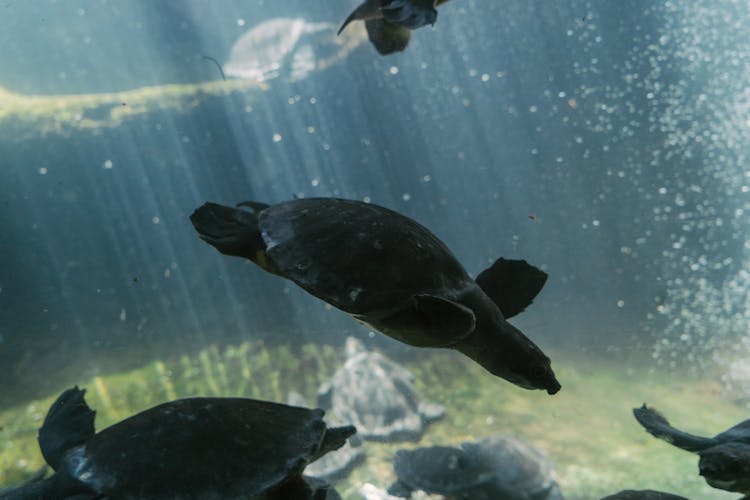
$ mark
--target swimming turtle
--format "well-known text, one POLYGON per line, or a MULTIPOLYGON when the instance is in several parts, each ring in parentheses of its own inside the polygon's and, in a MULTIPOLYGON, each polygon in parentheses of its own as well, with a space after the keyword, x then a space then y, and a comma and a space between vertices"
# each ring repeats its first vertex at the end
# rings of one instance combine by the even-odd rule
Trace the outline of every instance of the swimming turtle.
POLYGON ((716 488, 750 495, 750 418, 711 438, 693 435, 679 430, 671 426, 667 419, 656 410, 645 405, 634 409, 633 413, 638 422, 652 435, 682 449, 700 454, 699 471, 709 485, 716 488))
POLYGON ((418 440, 422 434, 426 423, 434 421, 442 417, 445 411, 441 405, 422 402, 413 387, 413 375, 404 367, 379 353, 367 350, 362 342, 353 337, 348 337, 345 344, 346 360, 329 381, 322 385, 318 392, 317 405, 322 408, 339 421, 351 422, 358 430, 358 436, 363 439, 383 441, 418 440))
POLYGON ((624 490, 619 492, 602 498, 601 500, 689 500, 686 498, 681 496, 654 490, 624 490))
POLYGON ((750 445, 739 442, 729 442, 724 444, 713 446, 700 452, 699 473, 709 485, 715 488, 744 494, 750 497, 750 445))
POLYGON ((139 413, 96 433, 94 429, 95 414, 85 402, 84 391, 74 387, 63 392, 52 405, 39 432, 38 440, 42 454, 55 473, 51 478, 25 486, 7 498, 61 498, 78 494, 83 498, 99 498, 103 495, 115 498, 248 498, 260 500, 283 499, 325 499, 328 487, 310 483, 301 476, 305 466, 326 453, 343 445, 347 438, 356 432, 354 427, 326 428, 322 411, 245 398, 188 398, 165 403, 139 413))
POLYGON ((428 25, 434 25, 439 14, 435 8, 449 0, 364 0, 347 18, 339 29, 339 35, 353 20, 364 20, 369 39, 377 50, 384 55, 404 50, 410 41, 410 31, 428 25))
POLYGON ((447 446, 435 446, 396 451, 393 467, 398 479, 388 490, 389 494, 408 499, 415 490, 444 495, 461 500, 562 500, 560 489, 554 477, 552 463, 544 452, 527 441, 511 436, 493 436, 474 442, 465 442, 458 448, 447 446))
POLYGON ((473 281, 444 243, 419 223, 396 212, 374 204, 334 198, 295 199, 270 206, 255 202, 243 202, 237 208, 206 202, 189 217, 201 238, 222 253, 250 259, 265 270, 291 280, 308 292, 381 332, 412 346, 450 348, 460 351, 494 374, 526 389, 543 389, 554 395, 560 388, 546 356, 530 339, 505 320, 524 310, 543 287, 548 275, 524 261, 499 259, 473 281))
POLYGON ((229 58, 223 66, 227 76, 260 82, 270 80, 282 75, 292 80, 301 80, 341 50, 340 44, 336 43, 335 26, 327 23, 313 23, 301 18, 273 18, 264 21, 251 28, 238 39, 231 48, 229 58))

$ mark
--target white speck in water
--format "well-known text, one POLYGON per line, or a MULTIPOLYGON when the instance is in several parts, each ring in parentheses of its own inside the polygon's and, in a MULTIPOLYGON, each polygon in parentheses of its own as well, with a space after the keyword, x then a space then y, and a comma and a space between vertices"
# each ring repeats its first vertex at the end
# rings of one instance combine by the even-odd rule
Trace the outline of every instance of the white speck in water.
POLYGON ((394 66, 391 66, 389 69, 389 73, 392 75, 395 75, 399 73, 398 67, 394 66))
POLYGON ((309 100, 310 104, 314 104, 313 105, 317 103, 317 99, 315 97, 311 97, 309 100))
POLYGON ((152 219, 152 223, 155 224, 159 224, 160 222, 160 218, 157 216, 153 216, 152 219))
POLYGON ((103 166, 104 169, 111 169, 113 168, 113 164, 112 160, 107 159, 109 160, 104 161, 103 166))
POLYGON ((404 193, 402 196, 403 201, 409 201, 411 199, 411 195, 408 193, 404 193))
POLYGON ((485 82, 489 81, 490 77, 491 76, 487 73, 483 73, 481 77, 481 79, 484 83, 485 82))
POLYGON ((600 221, 598 220, 593 220, 592 223, 593 226, 598 226, 600 225, 600 221))
POLYGON ((536 112, 538 108, 535 106, 530 106, 529 108, 529 112, 534 113, 536 112))
POLYGON ((272 138, 273 140, 273 142, 277 143, 281 141, 282 139, 282 138, 281 134, 277 133, 275 133, 272 138))
POLYGON ((425 183, 427 183, 431 181, 431 176, 429 175, 425 175, 422 177, 422 181, 425 183))
POLYGON ((368 332, 368 337, 370 338, 374 338, 375 336, 375 332, 371 331, 368 332))
POLYGON ((359 294, 361 293, 362 289, 360 288, 352 288, 349 293, 349 297, 352 302, 355 302, 359 294))
POLYGON ((168 268, 167 267, 164 271, 164 276, 166 279, 170 278, 171 274, 171 270, 168 268))
POLYGON ((40 175, 46 175, 48 173, 48 169, 45 167, 40 167, 38 171, 40 175))
POLYGON ((236 22, 239 27, 245 26, 246 22, 243 18, 238 18, 236 22))
POLYGON ((658 190, 659 194, 665 194, 667 193, 667 189, 664 187, 660 187, 658 190))
POLYGON ((127 316, 125 308, 122 308, 120 312, 119 317, 121 321, 125 321, 127 316))
POLYGON ((307 129, 308 134, 314 134, 316 130, 315 127, 311 126, 308 126, 307 129))
POLYGON ((181 138, 181 142, 185 144, 189 143, 190 142, 190 138, 187 136, 182 136, 181 138))
POLYGON ((371 198, 369 196, 365 196, 363 199, 364 204, 365 203, 369 203, 371 202, 371 198))
POLYGON ((318 186, 320 182, 319 178, 316 177, 311 180, 311 184, 313 187, 317 187, 318 186))
POLYGON ((621 299, 617 301, 617 305, 619 308, 623 308, 625 304, 624 300, 621 299))

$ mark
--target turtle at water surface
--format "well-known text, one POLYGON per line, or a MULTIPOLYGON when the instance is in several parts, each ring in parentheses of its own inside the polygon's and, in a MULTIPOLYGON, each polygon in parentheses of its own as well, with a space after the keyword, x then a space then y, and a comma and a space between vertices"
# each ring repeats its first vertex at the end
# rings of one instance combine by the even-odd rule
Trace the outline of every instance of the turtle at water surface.
POLYGON ((393 464, 398 480, 389 488, 388 494, 409 499, 414 491, 443 495, 460 500, 562 500, 562 495, 554 476, 552 463, 544 452, 526 441, 510 436, 494 436, 475 442, 463 442, 460 448, 445 446, 435 446, 397 451, 393 464))
POLYGON ((405 368, 379 353, 368 351, 361 341, 349 336, 346 341, 346 362, 319 391, 317 404, 328 411, 337 421, 350 422, 358 429, 358 436, 364 439, 384 441, 417 440, 421 437, 426 423, 439 419, 444 415, 444 408, 439 405, 420 402, 419 397, 413 387, 413 375, 405 368))
POLYGON ((750 418, 712 437, 697 436, 674 428, 662 414, 644 404, 641 408, 634 408, 633 413, 638 422, 651 434, 681 449, 699 454, 699 473, 709 485, 715 488, 750 495, 750 418))
POLYGON ((45 480, 29 484, 3 497, 5 500, 18 499, 94 498, 203 499, 217 498, 322 500, 335 497, 335 492, 328 496, 328 486, 314 481, 309 482, 301 475, 305 466, 327 452, 337 449, 356 431, 352 426, 328 428, 323 421, 324 411, 244 398, 191 398, 172 401, 141 412, 99 432, 94 431, 94 413, 84 401, 84 391, 75 387, 62 393, 52 405, 39 432, 39 445, 46 462, 55 470, 55 474, 45 480))
POLYGON ((295 199, 270 206, 255 202, 243 202, 237 208, 206 202, 189 217, 201 238, 224 254, 250 259, 265 270, 291 280, 311 294, 346 312, 374 329, 412 346, 450 348, 462 352, 493 374, 527 389, 543 389, 554 395, 560 388, 547 356, 528 338, 506 320, 524 310, 543 287, 547 274, 523 261, 499 259, 473 281, 444 243, 419 223, 394 211, 369 203, 332 198, 295 199))
POLYGON ((347 18, 339 29, 339 35, 354 20, 364 20, 369 39, 378 52, 385 55, 404 50, 410 41, 411 30, 436 23, 438 13, 436 8, 448 0, 364 0, 347 18))

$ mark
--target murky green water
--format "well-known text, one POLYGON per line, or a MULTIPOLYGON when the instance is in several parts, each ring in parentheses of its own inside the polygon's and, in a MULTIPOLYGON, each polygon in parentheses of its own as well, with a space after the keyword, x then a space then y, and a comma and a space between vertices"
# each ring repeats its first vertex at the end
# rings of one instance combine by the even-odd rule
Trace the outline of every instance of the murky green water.
MULTIPOLYGON (((591 499, 626 488, 664 490, 699 499, 732 498, 736 496, 709 488, 697 474, 697 457, 650 437, 633 419, 630 409, 645 402, 661 410, 674 424, 697 433, 714 434, 745 418, 746 412, 734 404, 711 375, 702 378, 647 368, 630 358, 624 363, 622 353, 590 359, 568 352, 550 352, 564 389, 556 396, 522 390, 491 376, 453 352, 421 351, 405 363, 416 375, 416 385, 423 398, 446 405, 446 418, 429 426, 420 443, 365 443, 366 461, 336 487, 345 499, 361 498, 356 490, 366 481, 385 488, 395 479, 390 463, 394 453, 398 448, 437 444, 454 444, 492 434, 509 433, 521 435, 547 451, 555 463, 558 478, 567 499, 591 499)), ((190 396, 244 396, 284 402, 290 389, 304 394, 312 406, 318 386, 344 361, 341 350, 331 345, 269 346, 255 341, 226 347, 212 346, 193 355, 155 361, 134 371, 80 381, 90 405, 97 411, 97 430, 138 411, 171 399, 190 396)), ((43 464, 36 442, 36 432, 55 393, 46 398, 0 412, 0 485, 18 484, 43 464)))

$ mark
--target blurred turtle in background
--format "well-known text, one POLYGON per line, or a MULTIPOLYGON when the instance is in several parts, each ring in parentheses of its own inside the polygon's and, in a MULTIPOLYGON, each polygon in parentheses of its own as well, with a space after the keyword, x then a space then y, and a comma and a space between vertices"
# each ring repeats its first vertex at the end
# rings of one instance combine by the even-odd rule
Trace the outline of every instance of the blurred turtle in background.
POLYGON ((79 498, 138 498, 159 499, 246 498, 260 500, 292 499, 307 500, 335 499, 338 495, 316 479, 309 481, 301 475, 306 465, 330 451, 337 449, 356 431, 354 427, 327 428, 321 411, 244 398, 193 398, 177 400, 159 405, 130 417, 97 433, 94 429, 95 412, 85 403, 84 392, 76 387, 64 391, 51 406, 39 432, 39 445, 45 460, 56 472, 50 478, 32 483, 3 496, 4 500, 62 498, 75 495, 79 498))
POLYGON ((383 207, 363 202, 331 198, 295 199, 270 206, 262 203, 246 202, 235 208, 206 202, 189 217, 201 238, 224 254, 250 259, 265 270, 291 280, 313 295, 346 312, 374 329, 412 346, 451 348, 463 353, 492 373, 524 388, 545 390, 552 395, 561 389, 547 357, 529 338, 505 320, 524 310, 543 287, 548 275, 524 261, 499 259, 473 281, 444 243, 416 221, 383 207))
POLYGON ((687 498, 680 496, 668 493, 652 490, 624 490, 617 493, 602 498, 601 500, 688 500, 687 498))
POLYGON ((682 449, 699 454, 699 471, 707 483, 714 488, 750 495, 750 418, 713 437, 705 437, 693 435, 674 428, 662 414, 644 404, 642 407, 632 410, 636 420, 652 435, 682 449))
POLYGON ((404 50, 409 43, 411 30, 436 23, 438 13, 435 8, 448 0, 366 0, 347 17, 337 33, 339 34, 354 20, 364 20, 369 39, 378 52, 385 55, 404 50))
POLYGON ((443 495, 460 500, 562 500, 563 496, 555 479, 552 464, 545 452, 526 441, 510 436, 495 436, 472 442, 462 443, 460 447, 436 446, 397 451, 393 465, 398 479, 388 490, 388 494, 409 499, 414 491, 443 495))
POLYGON ((304 79, 313 71, 322 69, 336 61, 343 58, 356 46, 364 42, 364 35, 360 33, 353 33, 344 38, 337 38, 335 25, 327 23, 314 23, 301 18, 271 18, 252 27, 234 42, 223 70, 229 77, 262 82, 281 77, 293 81, 304 79))
POLYGON ((425 424, 441 418, 445 412, 444 406, 422 402, 413 387, 413 375, 405 368, 379 353, 368 351, 362 342, 352 337, 348 337, 345 344, 346 360, 343 366, 319 389, 317 405, 325 410, 339 422, 351 422, 358 429, 358 435, 361 439, 382 441, 417 440, 422 436, 425 424))

